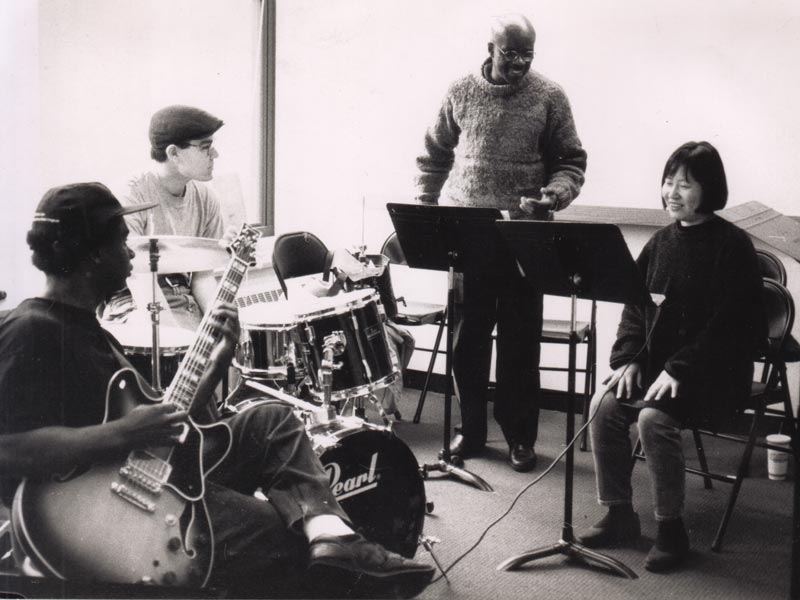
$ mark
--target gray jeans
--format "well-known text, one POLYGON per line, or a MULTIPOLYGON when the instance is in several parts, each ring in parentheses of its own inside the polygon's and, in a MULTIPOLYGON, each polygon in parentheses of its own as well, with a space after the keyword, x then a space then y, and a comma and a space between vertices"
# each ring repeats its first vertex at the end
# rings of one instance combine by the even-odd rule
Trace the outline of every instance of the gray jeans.
POLYGON ((617 400, 613 391, 602 396, 598 394, 592 399, 591 414, 595 416, 590 428, 599 504, 606 506, 632 503, 631 471, 632 467, 632 445, 629 431, 632 424, 637 422, 649 472, 655 508, 655 521, 666 521, 682 517, 685 492, 685 460, 681 440, 680 421, 658 408, 638 408, 617 400))

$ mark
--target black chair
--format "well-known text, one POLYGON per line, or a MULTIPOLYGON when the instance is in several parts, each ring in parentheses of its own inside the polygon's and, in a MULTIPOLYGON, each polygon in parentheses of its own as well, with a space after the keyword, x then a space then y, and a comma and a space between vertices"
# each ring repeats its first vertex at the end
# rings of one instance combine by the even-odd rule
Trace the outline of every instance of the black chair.
MULTIPOLYGON (((686 472, 703 476, 707 490, 712 488, 711 480, 732 484, 728 502, 711 548, 715 551, 719 551, 743 481, 748 474, 750 461, 754 447, 768 447, 765 442, 757 443, 758 426, 768 407, 783 403, 783 409, 789 416, 793 414, 787 383, 786 365, 783 356, 783 349, 793 325, 795 309, 792 296, 784 286, 771 279, 764 279, 764 303, 768 326, 768 345, 764 357, 758 359, 765 364, 759 380, 752 382, 750 397, 737 409, 739 417, 749 417, 750 421, 747 436, 703 429, 695 426, 690 426, 698 455, 699 469, 686 466, 686 472), (708 466, 702 435, 743 444, 744 450, 735 473, 722 473, 711 471, 708 466)), ((641 442, 637 441, 633 460, 645 458, 641 451, 641 442)), ((777 450, 791 452, 784 448, 770 447, 777 450)))
MULTIPOLYGON (((397 310, 395 321, 397 324, 405 326, 438 325, 436 339, 431 348, 417 346, 416 349, 431 352, 431 356, 413 420, 414 423, 419 423, 427 392, 437 356, 440 352, 441 341, 446 321, 446 305, 408 300, 403 297, 399 297, 395 299, 397 310)), ((380 253, 388 258, 391 264, 407 266, 407 262, 395 231, 385 240, 380 253)))
POLYGON ((330 254, 325 244, 313 234, 308 232, 292 232, 278 236, 275 241, 273 249, 272 262, 274 270, 286 297, 289 297, 286 280, 290 279, 324 272, 330 261, 330 254))
POLYGON ((765 250, 756 249, 756 254, 758 259, 759 267, 762 277, 771 279, 777 281, 782 285, 786 286, 787 280, 787 276, 785 268, 781 260, 773 254, 765 250))

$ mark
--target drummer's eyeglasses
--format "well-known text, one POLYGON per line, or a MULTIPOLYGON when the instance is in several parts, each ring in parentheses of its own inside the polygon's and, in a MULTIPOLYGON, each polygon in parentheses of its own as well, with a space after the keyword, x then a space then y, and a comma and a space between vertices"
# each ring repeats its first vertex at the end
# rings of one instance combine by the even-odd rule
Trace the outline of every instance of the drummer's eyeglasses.
POLYGON ((207 155, 210 155, 211 150, 212 152, 213 144, 211 143, 206 143, 200 144, 190 143, 187 145, 191 146, 196 147, 207 155))
POLYGON ((505 51, 498 46, 497 48, 503 58, 509 62, 513 62, 520 58, 525 62, 528 63, 532 62, 534 58, 534 51, 529 51, 522 53, 513 50, 505 51))

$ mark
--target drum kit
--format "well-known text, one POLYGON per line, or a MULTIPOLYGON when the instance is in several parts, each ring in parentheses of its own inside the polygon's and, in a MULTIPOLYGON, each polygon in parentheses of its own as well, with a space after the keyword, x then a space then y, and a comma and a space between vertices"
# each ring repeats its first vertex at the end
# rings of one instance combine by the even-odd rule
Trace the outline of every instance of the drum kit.
MULTIPOLYGON (((239 309, 241 334, 232 364, 238 383, 225 401, 225 408, 239 413, 263 402, 279 400, 292 404, 297 415, 304 423, 313 448, 328 473, 332 491, 359 530, 369 538, 402 555, 412 558, 419 544, 430 545, 422 533, 426 504, 423 476, 412 452, 392 431, 375 394, 391 385, 399 375, 389 351, 381 293, 372 288, 363 287, 334 296, 252 304, 239 309), (368 400, 385 420, 382 426, 367 422, 365 408, 368 400), (245 385, 258 394, 243 393, 245 385)), ((133 272, 152 274, 152 301, 146 305, 150 314, 151 336, 140 318, 137 326, 105 324, 121 343, 128 359, 159 391, 170 382, 195 336, 187 330, 161 325, 157 274, 209 271, 227 264, 228 256, 217 240, 179 236, 131 237, 128 244, 135 252, 133 272)))

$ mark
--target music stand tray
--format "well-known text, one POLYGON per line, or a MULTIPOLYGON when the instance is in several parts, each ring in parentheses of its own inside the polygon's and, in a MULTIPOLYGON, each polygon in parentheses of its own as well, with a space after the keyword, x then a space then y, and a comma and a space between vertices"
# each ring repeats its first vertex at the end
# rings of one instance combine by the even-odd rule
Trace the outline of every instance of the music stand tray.
POLYGON ((448 271, 448 289, 446 327, 447 334, 445 375, 446 379, 443 433, 443 448, 439 462, 422 465, 422 471, 425 478, 430 471, 438 471, 485 491, 492 491, 491 486, 478 476, 451 463, 450 445, 452 382, 453 326, 455 314, 454 289, 454 273, 466 267, 491 270, 512 268, 514 264, 494 224, 502 215, 498 209, 430 205, 389 203, 387 207, 399 241, 409 267, 442 271, 448 271))
POLYGON ((566 441, 567 446, 565 476, 564 521, 561 538, 556 544, 529 551, 506 560, 498 566, 497 570, 512 570, 531 560, 561 554, 605 567, 625 577, 637 578, 636 574, 621 562, 586 548, 575 541, 572 525, 573 477, 574 463, 574 427, 576 352, 576 307, 578 298, 619 303, 651 305, 650 296, 620 231, 615 225, 590 223, 519 221, 497 221, 497 228, 531 285, 545 294, 570 297, 572 302, 569 353, 566 441))

